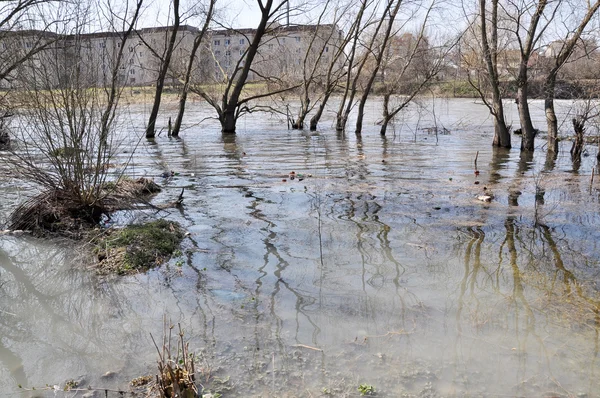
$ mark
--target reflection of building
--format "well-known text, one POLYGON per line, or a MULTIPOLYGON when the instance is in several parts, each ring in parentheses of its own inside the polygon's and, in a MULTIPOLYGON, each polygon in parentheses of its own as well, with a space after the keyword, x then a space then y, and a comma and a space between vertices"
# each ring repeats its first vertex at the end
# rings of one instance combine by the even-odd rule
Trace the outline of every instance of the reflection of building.
MULTIPOLYGON (((0 69, 18 53, 22 54, 34 48, 36 53, 0 82, 0 88, 25 88, 24 83, 30 88, 33 82, 41 88, 43 84, 50 88, 76 81, 88 86, 102 86, 109 83, 121 43, 121 34, 113 32, 67 35, 38 31, 20 31, 0 34, 0 69)), ((333 25, 302 25, 288 26, 274 25, 263 38, 249 80, 269 75, 280 78, 299 73, 303 66, 305 55, 310 46, 308 62, 328 63, 341 34, 333 25)), ((126 43, 118 75, 121 84, 132 86, 150 85, 155 82, 172 27, 156 27, 138 30, 126 43)), ((224 75, 230 75, 245 53, 255 33, 255 29, 210 30, 196 57, 196 68, 194 75, 196 81, 205 82, 223 79, 224 75)), ((187 25, 179 27, 175 49, 170 66, 170 78, 166 84, 176 84, 187 65, 194 40, 199 33, 198 29, 187 25)))

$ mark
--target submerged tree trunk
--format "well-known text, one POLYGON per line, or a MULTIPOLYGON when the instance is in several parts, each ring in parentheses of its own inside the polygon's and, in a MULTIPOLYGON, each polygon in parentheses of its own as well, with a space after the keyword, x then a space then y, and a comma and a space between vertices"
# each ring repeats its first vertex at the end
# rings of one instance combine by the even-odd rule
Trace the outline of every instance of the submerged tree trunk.
POLYGON ((222 129, 221 129, 223 134, 236 134, 236 125, 237 119, 235 115, 235 108, 233 109, 225 109, 219 117, 222 129))
POLYGON ((544 86, 544 91, 545 99, 544 103, 546 120, 547 121, 548 145, 547 151, 551 152, 558 153, 558 128, 557 117, 555 112, 554 103, 556 77, 555 75, 551 75, 546 78, 544 86))
POLYGON ((527 74, 527 65, 522 63, 520 69, 518 83, 517 98, 520 122, 522 134, 522 139, 521 150, 534 152, 534 140, 536 132, 532 124, 528 101, 528 95, 527 91, 528 87, 527 74))
POLYGON ((381 125, 380 134, 381 136, 385 136, 387 131, 387 127, 391 118, 389 112, 389 103, 391 95, 389 92, 386 92, 383 97, 383 117, 381 125))
POLYGON ((581 155, 583 151, 584 142, 585 124, 585 120, 580 117, 572 119, 572 123, 574 128, 575 135, 575 139, 573 143, 572 147, 570 151, 572 161, 576 162, 581 160, 581 155))
POLYGON ((300 130, 304 129, 304 123, 309 111, 310 99, 307 91, 305 89, 305 95, 302 101, 301 107, 297 118, 292 124, 292 128, 295 129, 300 129, 300 130))
POLYGON ((312 131, 316 131, 321 117, 324 111, 329 98, 331 94, 331 91, 327 91, 329 92, 326 92, 324 98, 322 99, 316 112, 310 120, 310 130, 312 131))

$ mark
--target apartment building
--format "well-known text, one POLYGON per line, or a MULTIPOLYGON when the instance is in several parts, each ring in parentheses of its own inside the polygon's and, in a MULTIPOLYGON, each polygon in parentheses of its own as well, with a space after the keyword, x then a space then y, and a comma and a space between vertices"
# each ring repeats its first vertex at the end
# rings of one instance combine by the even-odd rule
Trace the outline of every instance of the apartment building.
MULTIPOLYGON (((105 86, 110 83, 122 42, 122 34, 117 32, 107 32, 60 35, 55 33, 38 31, 21 31, 0 35, 0 77, 4 67, 17 54, 26 54, 28 50, 36 52, 0 81, 0 88, 54 88, 71 84, 78 84, 91 87, 105 86)), ((286 26, 272 24, 263 38, 249 77, 249 81, 270 77, 281 79, 300 76, 306 61, 310 66, 320 62, 325 69, 341 40, 341 33, 334 25, 302 25, 286 26)), ((225 80, 234 73, 235 69, 243 64, 246 52, 255 35, 255 29, 221 29, 209 31, 196 55, 194 74, 194 81, 201 83, 211 83, 225 80)), ((118 71, 118 81, 127 86, 146 86, 154 84, 172 31, 172 27, 155 27, 138 30, 126 41, 118 71)), ((179 28, 166 84, 178 84, 188 64, 194 41, 199 33, 197 28, 185 25, 179 28)))
MULTIPOLYGON (((309 68, 318 63, 323 70, 327 68, 342 40, 342 33, 335 25, 295 25, 287 26, 274 23, 268 28, 267 32, 262 38, 257 56, 254 60, 252 70, 249 76, 250 81, 268 77, 278 79, 297 78, 303 74, 305 61, 309 68)), ((255 29, 223 29, 221 30, 212 30, 208 36, 208 49, 214 60, 214 68, 213 79, 217 81, 227 79, 234 71, 236 67, 242 66, 246 52, 255 35, 255 29)), ((342 63, 341 57, 337 62, 342 63)))

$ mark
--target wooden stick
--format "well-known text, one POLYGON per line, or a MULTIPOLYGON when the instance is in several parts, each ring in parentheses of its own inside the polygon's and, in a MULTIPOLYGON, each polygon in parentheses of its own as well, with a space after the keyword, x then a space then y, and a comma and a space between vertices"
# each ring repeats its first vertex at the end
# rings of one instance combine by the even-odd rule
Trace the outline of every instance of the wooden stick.
POLYGON ((476 155, 474 162, 475 168, 477 168, 477 163, 479 151, 478 152, 477 150, 476 155))
POLYGON ((305 348, 313 350, 322 352, 323 351, 322 349, 310 346, 301 344, 292 345, 295 347, 304 348, 305 348))

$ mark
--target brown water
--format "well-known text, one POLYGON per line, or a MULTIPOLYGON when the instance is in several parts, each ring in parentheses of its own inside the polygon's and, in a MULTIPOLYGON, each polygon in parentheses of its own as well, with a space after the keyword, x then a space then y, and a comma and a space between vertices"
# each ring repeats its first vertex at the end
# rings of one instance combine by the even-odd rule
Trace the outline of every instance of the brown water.
MULTIPOLYGON (((149 274, 105 280, 87 268, 83 249, 66 242, 46 242, 27 237, 0 236, 0 396, 14 396, 21 386, 59 385, 68 379, 84 380, 83 385, 124 388, 133 377, 154 372, 155 352, 150 335, 161 336, 163 315, 182 325, 193 349, 201 353, 204 372, 213 376, 207 387, 222 390, 224 396, 309 397, 331 392, 335 396, 359 396, 359 384, 373 385, 379 396, 589 396, 600 396, 598 344, 600 247, 598 182, 590 189, 590 176, 596 160, 594 147, 579 165, 571 163, 566 142, 555 162, 546 162, 542 138, 533 159, 522 159, 518 150, 492 150, 490 122, 483 107, 466 100, 437 102, 435 115, 413 110, 393 135, 378 137, 374 104, 362 139, 332 132, 329 119, 319 133, 288 131, 283 120, 258 115, 242 120, 236 138, 223 138, 211 123, 188 128, 181 139, 158 138, 155 143, 141 143, 127 172, 154 177, 167 188, 155 198, 156 204, 173 200, 185 186, 184 211, 144 212, 148 216, 179 220, 191 234, 182 256, 149 274), (484 186, 495 195, 490 204, 477 200, 484 186), (167 169, 179 174, 167 181, 158 176, 167 169), (448 128, 449 134, 433 134, 435 124, 448 128), (109 370, 118 374, 110 379, 99 377, 109 370), (479 176, 475 175, 474 160, 477 150, 479 176), (304 177, 289 180, 290 170, 304 177)), ((5 174, 0 183, 0 217, 4 218, 29 189, 5 174)), ((131 108, 124 126, 143 126, 144 106, 131 108)), ((116 163, 115 174, 138 138, 128 138, 116 163)), ((208 112, 196 105, 187 122, 199 122, 208 112)), ((123 213, 121 219, 141 218, 140 214, 123 213)))

